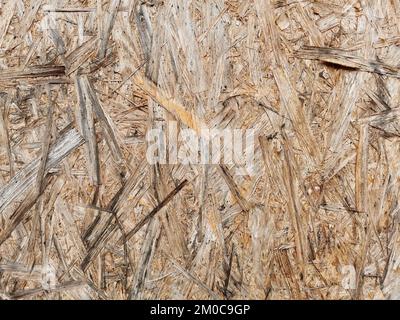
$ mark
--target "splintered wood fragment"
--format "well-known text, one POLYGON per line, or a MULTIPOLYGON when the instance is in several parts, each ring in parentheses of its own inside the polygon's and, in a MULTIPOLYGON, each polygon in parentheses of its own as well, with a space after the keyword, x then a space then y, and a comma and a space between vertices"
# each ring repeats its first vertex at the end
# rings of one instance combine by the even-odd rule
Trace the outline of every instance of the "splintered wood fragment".
POLYGON ((168 98, 166 96, 155 84, 146 78, 138 74, 134 76, 134 83, 146 93, 150 97, 161 106, 173 115, 176 119, 180 121, 188 127, 196 131, 196 133, 201 134, 201 129, 207 128, 206 124, 201 121, 198 117, 192 113, 188 111, 178 102, 168 98))
MULTIPOLYGON (((66 7, 60 8, 62 7, 56 7, 48 5, 44 6, 43 7, 43 11, 46 12, 50 12, 69 13, 91 13, 96 12, 97 9, 93 7, 66 7)), ((117 11, 122 12, 127 11, 127 8, 121 6, 117 11)))
POLYGON ((88 40, 66 55, 65 59, 67 67, 68 67, 66 72, 67 76, 77 71, 78 69, 83 68, 83 64, 88 61, 91 57, 95 55, 95 49, 97 44, 99 40, 97 36, 93 36, 88 40))
POLYGON ((138 72, 147 62, 148 61, 143 61, 134 71, 119 84, 112 92, 113 93, 117 92, 122 86, 138 72))
POLYGON ((383 109, 390 110, 391 108, 382 97, 378 96, 375 92, 370 91, 366 91, 367 94, 375 104, 383 109))
POLYGON ((27 212, 29 211, 39 198, 50 180, 46 176, 43 182, 42 180, 42 186, 41 190, 31 189, 28 194, 19 205, 15 211, 11 214, 8 224, 1 230, 0 235, 0 246, 10 237, 12 233, 15 229, 23 220, 27 212))
POLYGON ((395 108, 393 109, 387 110, 362 118, 358 120, 358 123, 362 124, 363 123, 369 123, 370 125, 377 126, 385 126, 400 119, 400 108, 395 108))
POLYGON ((39 294, 48 293, 55 293, 70 290, 76 289, 78 288, 86 285, 86 283, 81 281, 69 281, 64 283, 56 285, 54 288, 46 289, 42 287, 38 288, 30 289, 23 291, 19 291, 12 294, 11 297, 13 299, 17 299, 28 298, 39 294))
POLYGON ((324 41, 321 33, 314 23, 314 21, 309 18, 307 10, 307 7, 303 7, 303 5, 299 3, 298 2, 295 6, 298 12, 298 13, 300 20, 300 24, 302 25, 303 29, 307 31, 311 40, 313 45, 318 46, 322 46, 324 41))
POLYGON ((190 272, 186 270, 176 261, 173 258, 168 256, 168 258, 175 268, 180 272, 188 279, 192 281, 207 292, 213 300, 220 300, 221 298, 220 296, 211 289, 199 279, 190 272))
POLYGON ((2 99, 0 96, 0 135, 2 138, 0 141, 3 140, 2 143, 6 146, 7 154, 10 170, 10 177, 14 177, 14 162, 12 154, 11 147, 9 132, 8 127, 8 114, 7 109, 8 111, 7 103, 6 99, 2 99))
POLYGON ((282 130, 282 135, 284 139, 283 147, 284 157, 286 163, 283 167, 283 172, 286 190, 287 190, 288 201, 287 203, 295 238, 296 250, 296 254, 298 262, 298 265, 302 273, 304 272, 305 264, 307 253, 306 239, 304 234, 304 230, 302 222, 301 211, 301 205, 300 205, 295 176, 295 168, 293 164, 293 157, 289 142, 285 132, 282 130))
POLYGON ((43 65, 41 66, 35 66, 27 68, 22 69, 7 69, 0 72, 0 88, 11 88, 21 84, 24 85, 30 85, 32 86, 46 84, 63 84, 70 83, 70 81, 65 75, 65 66, 59 66, 43 65))
POLYGON ((146 13, 145 6, 139 5, 141 6, 136 6, 133 9, 132 16, 133 14, 134 18, 138 32, 141 45, 146 60, 150 57, 151 49, 152 43, 151 45, 153 35, 152 34, 151 26, 148 21, 146 13))
POLYGON ((12 18, 13 18, 16 5, 16 2, 12 1, 9 1, 5 3, 5 4, 2 8, 3 15, 0 24, 0 47, 2 47, 4 39, 10 26, 12 18))
POLYGON ((164 207, 179 193, 188 182, 189 181, 185 179, 160 202, 156 207, 139 222, 136 225, 124 238, 121 237, 118 242, 121 245, 123 240, 127 241, 131 238, 150 220, 164 207))
POLYGON ((32 78, 26 79, 12 80, 8 80, 6 81, 0 80, 0 88, 5 88, 7 89, 14 88, 17 86, 24 86, 37 87, 43 85, 54 85, 71 84, 72 82, 67 78, 65 77, 53 78, 42 77, 44 78, 32 78))
POLYGON ((237 201, 241 208, 244 212, 248 213, 251 207, 247 200, 246 200, 242 194, 242 192, 237 185, 232 176, 232 175, 226 165, 221 165, 218 167, 221 174, 229 188, 232 194, 237 201))
POLYGON ((392 66, 376 60, 368 60, 364 58, 351 54, 345 50, 341 49, 332 48, 326 47, 304 47, 296 52, 296 56, 303 59, 316 60, 337 65, 348 68, 367 72, 374 73, 391 77, 400 78, 400 70, 398 67, 392 66))
POLYGON ((301 299, 302 295, 299 284, 296 278, 298 278, 296 274, 294 272, 292 264, 289 258, 288 251, 289 250, 280 250, 275 253, 277 263, 278 263, 281 270, 280 270, 284 276, 286 285, 291 294, 291 298, 294 299, 301 299))
POLYGON ((159 222, 156 220, 151 220, 148 225, 147 228, 143 244, 140 250, 140 259, 135 272, 131 291, 129 295, 129 300, 136 300, 142 298, 142 294, 149 268, 151 264, 152 258, 160 232, 159 222))
POLYGON ((60 55, 63 62, 65 65, 65 58, 66 48, 65 43, 59 31, 55 28, 51 28, 49 31, 49 36, 52 41, 53 41, 54 45, 56 48, 59 55, 60 55))
POLYGON ((273 65, 272 70, 276 84, 278 88, 281 102, 287 113, 290 120, 296 128, 295 133, 300 143, 306 152, 305 155, 311 164, 318 162, 321 157, 320 151, 318 147, 314 136, 305 114, 300 100, 296 91, 293 86, 289 67, 288 58, 285 52, 281 47, 280 36, 278 32, 273 13, 273 7, 270 1, 256 0, 255 5, 263 31, 265 45, 269 43, 273 51, 273 65))
POLYGON ((274 0, 276 1, 271 1, 274 8, 280 8, 293 5, 298 3, 304 2, 301 0, 274 0))
POLYGON ((361 212, 365 212, 367 208, 368 200, 367 195, 368 197, 368 157, 369 137, 368 133, 369 125, 364 123, 360 126, 359 133, 359 142, 357 148, 356 164, 355 181, 355 187, 356 207, 357 211, 361 212))
POLYGON ((112 152, 112 155, 116 161, 118 165, 122 165, 124 161, 123 155, 116 136, 115 131, 115 127, 111 120, 105 113, 98 97, 92 83, 91 82, 88 77, 84 75, 81 79, 82 83, 85 88, 85 93, 92 105, 97 118, 100 122, 103 129, 106 137, 106 141, 109 147, 112 152))
POLYGON ((351 73, 346 75, 338 80, 335 88, 338 93, 331 95, 331 99, 329 102, 330 108, 339 108, 340 112, 335 112, 334 120, 327 136, 326 152, 324 166, 322 175, 324 179, 328 177, 332 177, 332 171, 336 171, 337 167, 337 163, 341 157, 343 157, 345 150, 343 147, 343 141, 347 130, 351 122, 352 113, 355 107, 359 94, 360 85, 363 80, 363 73, 351 73))
MULTIPOLYGON (((27 5, 25 13, 22 17, 22 18, 19 24, 19 29, 14 33, 20 37, 25 37, 28 32, 37 18, 37 14, 39 10, 42 5, 43 0, 39 0, 37 1, 31 1, 29 5, 27 5)), ((16 36, 14 39, 17 38, 16 36)))
POLYGON ((233 259, 234 245, 232 245, 229 261, 229 263, 227 263, 224 259, 223 267, 225 275, 225 279, 223 288, 224 296, 227 297, 228 293, 229 281, 231 277, 231 275, 233 259))
POLYGON ((72 7, 68 7, 62 8, 49 5, 45 5, 44 7, 43 5, 43 11, 47 13, 47 12, 51 12, 70 13, 75 13, 73 12, 79 13, 77 12, 84 13, 88 13, 95 12, 96 10, 96 8, 72 7))
MULTIPOLYGON (((285 183, 281 173, 281 168, 283 167, 283 163, 278 159, 274 155, 273 144, 272 137, 269 138, 264 136, 259 136, 259 140, 260 146, 262 153, 264 165, 266 171, 270 186, 285 185, 285 183)), ((286 198, 287 198, 286 191, 284 188, 279 188, 276 192, 286 198)))
POLYGON ((339 25, 340 21, 340 17, 335 13, 331 13, 329 14, 324 16, 317 20, 316 24, 322 33, 332 29, 338 25, 339 25))
POLYGON ((219 14, 205 32, 198 37, 197 42, 202 42, 210 31, 211 30, 213 29, 223 16, 227 10, 227 7, 225 7, 219 14))
POLYGON ((101 33, 100 36, 100 47, 98 55, 99 59, 103 59, 106 55, 106 52, 109 39, 112 29, 115 23, 115 21, 119 6, 120 6, 121 0, 112 0, 107 14, 106 15, 105 27, 103 28, 101 33))
POLYGON ((85 87, 83 81, 80 76, 77 76, 76 81, 76 85, 77 93, 79 104, 78 121, 80 130, 82 135, 86 141, 85 147, 86 153, 86 163, 91 181, 97 187, 100 183, 100 168, 98 152, 97 140, 94 119, 93 106, 90 102, 85 91, 85 87))
POLYGON ((396 36, 394 37, 393 37, 385 39, 380 38, 379 40, 374 43, 374 48, 379 49, 377 48, 382 48, 387 47, 393 45, 399 45, 400 43, 400 36, 396 36))
POLYGON ((54 108, 52 100, 50 87, 48 85, 47 89, 48 101, 48 112, 47 116, 46 127, 44 133, 42 148, 42 153, 36 179, 36 184, 37 192, 40 193, 43 189, 42 183, 46 173, 46 165, 48 161, 49 149, 50 151, 51 138, 53 123, 53 118, 54 108))
MULTIPOLYGON (((5 185, 0 190, 0 214, 20 195, 29 189, 33 184, 36 178, 40 164, 40 158, 37 158, 20 171, 5 185)), ((50 148, 46 165, 46 172, 59 164, 67 156, 84 142, 84 140, 78 132, 73 128, 63 133, 50 148)))
POLYGON ((0 81, 8 81, 24 79, 30 79, 48 77, 61 77, 65 76, 65 66, 59 65, 37 65, 39 66, 34 66, 20 70, 16 69, 14 70, 8 69, 0 71, 0 81))
POLYGON ((36 268, 33 270, 29 267, 23 264, 15 262, 11 262, 9 263, 4 263, 0 264, 0 272, 4 272, 12 274, 14 273, 17 274, 26 274, 27 278, 35 279, 40 278, 40 275, 39 268, 36 268))
POLYGON ((54 204, 54 211, 58 214, 63 225, 64 230, 74 244, 78 255, 82 260, 86 254, 86 249, 83 243, 81 236, 80 231, 73 218, 70 211, 64 202, 61 197, 57 197, 57 198, 54 204))
MULTIPOLYGON (((96 256, 98 255, 105 244, 112 236, 117 229, 117 224, 112 222, 120 218, 120 208, 127 199, 131 192, 135 189, 137 199, 140 199, 143 194, 148 189, 139 187, 148 171, 148 166, 143 168, 140 164, 135 172, 131 175, 125 183, 116 193, 108 205, 106 211, 114 212, 107 221, 105 225, 101 230, 97 232, 97 237, 91 242, 86 255, 81 264, 81 268, 85 271, 96 256)), ((94 232, 96 225, 95 223, 90 232, 94 232)))

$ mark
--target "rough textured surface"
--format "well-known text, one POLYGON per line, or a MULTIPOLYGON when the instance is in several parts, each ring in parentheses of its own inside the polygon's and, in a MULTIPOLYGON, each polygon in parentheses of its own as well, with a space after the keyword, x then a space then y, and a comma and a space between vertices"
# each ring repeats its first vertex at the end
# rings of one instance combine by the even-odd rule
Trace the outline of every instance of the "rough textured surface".
POLYGON ((212 0, 0 0, 0 299, 400 299, 399 159, 400 41, 400 0, 212 0), (146 131, 164 126, 170 120, 177 120, 179 129, 192 128, 201 135, 200 128, 254 128, 256 133, 254 176, 235 176, 232 165, 149 164, 146 158, 146 131))

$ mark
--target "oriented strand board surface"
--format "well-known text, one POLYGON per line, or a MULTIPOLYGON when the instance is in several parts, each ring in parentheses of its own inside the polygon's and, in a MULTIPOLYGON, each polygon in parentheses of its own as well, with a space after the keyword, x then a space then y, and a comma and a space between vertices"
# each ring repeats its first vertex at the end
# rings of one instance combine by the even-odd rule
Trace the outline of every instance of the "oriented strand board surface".
POLYGON ((400 110, 400 0, 243 0, 0 0, 0 299, 400 299, 400 238, 399 219, 400 165, 400 110), (151 164, 146 157, 146 132, 177 120, 178 131, 189 127, 202 136, 201 127, 256 130, 254 174, 236 176, 234 164, 151 164))

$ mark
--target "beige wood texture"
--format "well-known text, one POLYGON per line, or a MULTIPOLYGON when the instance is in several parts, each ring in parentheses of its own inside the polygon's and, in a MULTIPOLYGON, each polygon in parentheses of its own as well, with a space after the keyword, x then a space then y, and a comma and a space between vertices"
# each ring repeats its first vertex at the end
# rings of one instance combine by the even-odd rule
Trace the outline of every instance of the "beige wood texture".
POLYGON ((63 0, 0 0, 0 299, 400 299, 400 164, 400 0, 390 0, 63 0), (201 137, 203 128, 256 130, 254 173, 250 175, 235 175, 235 164, 150 164, 146 156, 146 133, 153 128, 162 128, 172 121, 178 122, 178 131, 191 127, 201 137))

